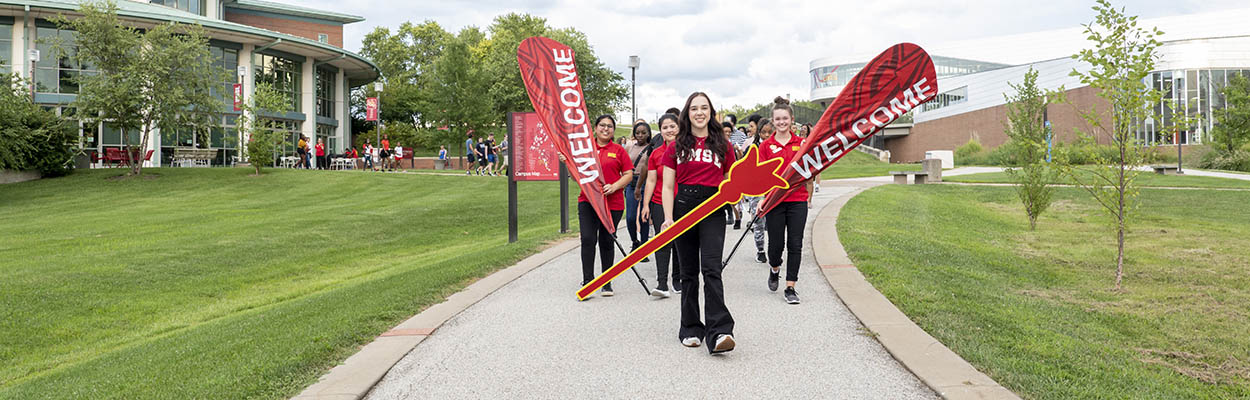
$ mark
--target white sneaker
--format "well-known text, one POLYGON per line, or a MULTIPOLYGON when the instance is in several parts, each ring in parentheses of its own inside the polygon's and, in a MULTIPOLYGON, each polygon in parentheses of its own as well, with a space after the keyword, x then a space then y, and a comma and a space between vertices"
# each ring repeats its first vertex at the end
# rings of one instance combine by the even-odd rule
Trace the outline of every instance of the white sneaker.
POLYGON ((735 344, 732 335, 724 334, 720 335, 716 338, 716 343, 711 353, 713 354, 726 352, 734 350, 735 344))
POLYGON ((688 337, 681 340, 682 344, 687 347, 699 347, 701 344, 701 340, 696 337, 688 337))
POLYGON ((614 293, 611 287, 607 286, 606 286, 600 290, 600 295, 603 297, 610 297, 614 296, 614 293))
POLYGON ((670 297, 670 295, 668 291, 663 291, 658 289, 658 288, 655 288, 651 289, 650 294, 655 297, 666 298, 670 297))

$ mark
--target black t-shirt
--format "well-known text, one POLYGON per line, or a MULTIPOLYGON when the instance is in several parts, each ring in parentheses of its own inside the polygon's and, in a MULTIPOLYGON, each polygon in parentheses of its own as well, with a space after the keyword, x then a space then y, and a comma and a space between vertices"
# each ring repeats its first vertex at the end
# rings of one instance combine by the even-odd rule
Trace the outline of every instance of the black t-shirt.
POLYGON ((494 155, 496 152, 494 140, 489 139, 485 141, 486 150, 487 149, 485 154, 492 155, 494 155))
POLYGON ((477 143, 477 152, 483 157, 484 157, 488 154, 487 151, 487 145, 485 141, 477 143))

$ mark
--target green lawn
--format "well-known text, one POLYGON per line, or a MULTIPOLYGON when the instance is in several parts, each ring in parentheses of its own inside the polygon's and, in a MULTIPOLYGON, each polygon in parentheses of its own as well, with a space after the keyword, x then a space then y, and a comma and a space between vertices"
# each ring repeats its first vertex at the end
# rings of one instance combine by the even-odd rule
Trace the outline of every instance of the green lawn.
POLYGON ((1127 238, 1127 260, 1123 292, 1111 291, 1115 266, 1115 234, 1093 201, 1078 188, 1059 188, 1054 203, 1032 233, 1012 187, 920 186, 889 185, 871 189, 849 201, 838 222, 839 235, 850 256, 869 281, 921 327, 995 380, 1026 398, 1062 399, 1085 398, 1164 399, 1199 398, 1250 398, 1250 258, 1250 214, 1244 211, 1249 194, 1233 191, 1144 189, 1141 206, 1127 238))
POLYGON ((894 164, 883 162, 868 154, 858 151, 852 151, 844 156, 830 167, 821 173, 821 179, 836 179, 881 176, 886 176, 892 171, 918 171, 922 169, 920 164, 894 164))
POLYGON ((382 332, 475 280, 535 252, 542 244, 558 238, 558 186, 553 182, 521 184, 520 243, 506 244, 506 180, 402 174, 371 174, 337 171, 268 170, 264 177, 249 177, 250 169, 147 169, 145 175, 156 179, 107 180, 119 170, 80 171, 71 177, 0 186, 0 294, 0 398, 288 398, 382 332))
MULTIPOLYGON (((1206 188, 1250 188, 1250 181, 1224 178, 1184 175, 1162 175, 1151 172, 1143 172, 1139 174, 1138 183, 1143 187, 1183 187, 1206 188)), ((973 183, 1014 183, 1006 172, 990 172, 947 177, 943 177, 943 181, 973 183)), ((1066 176, 1062 176, 1052 183, 1059 184, 1073 184, 1072 178, 1066 176)), ((1091 172, 1081 172, 1091 176, 1091 172)))

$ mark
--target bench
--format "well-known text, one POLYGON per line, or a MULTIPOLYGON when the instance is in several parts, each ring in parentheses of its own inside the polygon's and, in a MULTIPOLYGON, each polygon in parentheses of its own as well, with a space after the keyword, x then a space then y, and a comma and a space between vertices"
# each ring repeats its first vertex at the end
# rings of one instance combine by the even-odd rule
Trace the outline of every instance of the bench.
POLYGON ((1151 165, 1155 173, 1163 175, 1173 175, 1184 174, 1180 170, 1178 166, 1174 165, 1151 165))
POLYGON ((172 166, 187 167, 210 167, 212 159, 216 157, 218 151, 213 149, 203 149, 188 147, 175 147, 172 159, 172 166))
POLYGON ((925 184, 929 173, 922 171, 891 171, 890 173, 894 178, 894 184, 907 184, 907 179, 908 175, 914 175, 914 184, 925 184))

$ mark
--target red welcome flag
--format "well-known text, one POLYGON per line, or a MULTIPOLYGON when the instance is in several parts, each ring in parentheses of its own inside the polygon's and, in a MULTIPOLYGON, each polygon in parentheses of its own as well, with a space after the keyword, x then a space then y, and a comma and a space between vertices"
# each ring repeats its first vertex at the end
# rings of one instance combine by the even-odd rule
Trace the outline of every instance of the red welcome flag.
POLYGON ((573 49, 556 41, 543 37, 530 37, 520 43, 517 53, 519 68, 529 97, 545 130, 558 151, 564 156, 566 166, 605 226, 611 232, 615 232, 615 225, 612 221, 603 192, 604 180, 597 157, 591 117, 587 115, 583 93, 574 60, 573 49))
POLYGON ((781 175, 789 184, 789 188, 772 191, 765 199, 759 213, 764 215, 782 201, 790 192, 821 172, 903 114, 936 97, 938 89, 934 65, 929 55, 920 47, 911 43, 902 43, 892 46, 869 62, 862 70, 853 77, 825 112, 804 141, 794 159, 786 160, 781 175))

